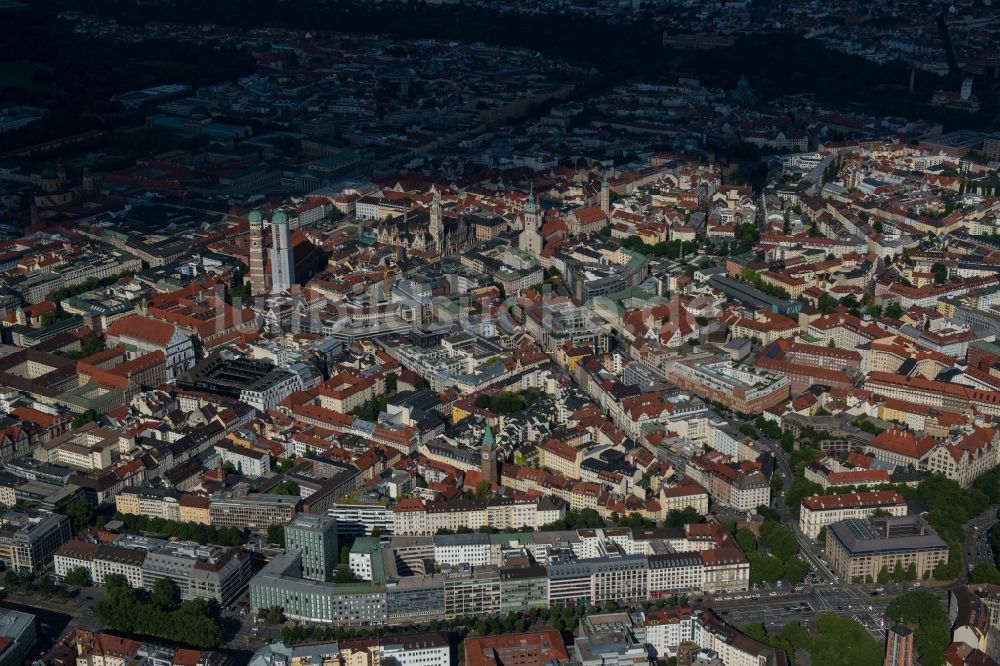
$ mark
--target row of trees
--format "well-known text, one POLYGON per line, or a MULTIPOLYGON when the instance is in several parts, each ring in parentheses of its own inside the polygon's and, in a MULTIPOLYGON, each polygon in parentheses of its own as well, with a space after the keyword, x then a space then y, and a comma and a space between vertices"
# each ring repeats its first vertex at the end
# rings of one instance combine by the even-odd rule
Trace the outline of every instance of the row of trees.
POLYGON ((172 521, 160 518, 154 518, 129 514, 116 513, 115 518, 123 522, 125 531, 131 533, 149 533, 207 544, 230 547, 242 546, 245 540, 241 531, 234 527, 220 528, 196 523, 172 521))
POLYGON ((94 604, 93 613, 106 626, 118 631, 146 635, 183 643, 201 648, 214 648, 222 643, 223 633, 219 623, 209 615, 210 606, 203 598, 179 603, 179 591, 173 581, 165 578, 157 581, 145 600, 140 600, 125 578, 119 575, 109 575, 106 579, 107 599, 94 604))
POLYGON ((748 268, 742 268, 740 276, 744 281, 760 291, 777 298, 789 299, 790 295, 785 289, 765 282, 760 273, 758 273, 748 268))
POLYGON ((57 586, 48 575, 38 577, 33 579, 29 577, 22 577, 15 570, 9 569, 3 575, 3 584, 10 589, 18 589, 26 593, 38 593, 44 595, 50 595, 54 594, 62 598, 70 598, 78 595, 78 590, 68 586, 57 586))
MULTIPOLYGON (((472 632, 482 636, 506 634, 523 631, 542 626, 554 628, 560 631, 573 631, 586 613, 613 612, 619 608, 612 600, 601 606, 588 607, 584 605, 534 608, 517 612, 512 611, 495 617, 485 618, 471 615, 413 625, 389 625, 366 628, 292 626, 283 628, 282 635, 284 642, 295 643, 310 640, 352 640, 390 637, 411 633, 447 631, 455 633, 459 641, 472 632)), ((688 597, 680 595, 645 603, 645 609, 675 607, 687 607, 688 597)), ((284 616, 281 608, 273 607, 260 612, 260 619, 273 625, 284 621, 284 616)))
POLYGON ((699 244, 698 240, 686 241, 676 240, 659 242, 653 245, 646 243, 638 236, 632 236, 623 240, 621 244, 625 248, 646 256, 664 257, 668 259, 677 259, 688 256, 697 251, 699 244))
MULTIPOLYGON (((898 583, 909 581, 916 581, 918 578, 915 562, 911 562, 907 568, 902 567, 898 561, 890 574, 887 565, 883 564, 877 576, 877 582, 880 584, 885 584, 891 581, 898 583)), ((864 581, 869 583, 872 581, 864 581)))

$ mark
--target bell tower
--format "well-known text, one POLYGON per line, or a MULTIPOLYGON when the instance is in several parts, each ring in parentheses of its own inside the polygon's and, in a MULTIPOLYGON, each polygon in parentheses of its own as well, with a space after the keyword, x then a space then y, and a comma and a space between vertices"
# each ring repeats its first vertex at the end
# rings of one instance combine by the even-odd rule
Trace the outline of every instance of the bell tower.
POLYGON ((260 211, 253 211, 249 214, 250 236, 250 270, 251 292, 254 296, 268 293, 265 274, 264 238, 263 233, 263 217, 260 211))
POLYGON ((480 467, 482 478, 487 481, 492 485, 496 484, 498 479, 497 474, 497 465, 495 441, 491 427, 487 423, 481 446, 481 465, 480 467))
POLYGON ((433 248, 439 255, 443 253, 444 233, 444 229, 440 196, 439 192, 435 189, 430 212, 430 223, 429 232, 432 239, 433 248))

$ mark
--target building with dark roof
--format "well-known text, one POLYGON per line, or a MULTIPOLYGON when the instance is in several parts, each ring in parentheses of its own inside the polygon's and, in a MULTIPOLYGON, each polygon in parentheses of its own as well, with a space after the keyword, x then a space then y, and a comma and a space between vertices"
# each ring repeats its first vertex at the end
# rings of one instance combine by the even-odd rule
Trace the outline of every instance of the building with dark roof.
POLYGON ((829 525, 827 532, 826 550, 832 569, 847 580, 859 583, 875 581, 883 567, 892 574, 898 566, 920 578, 931 575, 936 566, 948 563, 949 553, 948 546, 919 515, 862 520, 853 518, 829 525))

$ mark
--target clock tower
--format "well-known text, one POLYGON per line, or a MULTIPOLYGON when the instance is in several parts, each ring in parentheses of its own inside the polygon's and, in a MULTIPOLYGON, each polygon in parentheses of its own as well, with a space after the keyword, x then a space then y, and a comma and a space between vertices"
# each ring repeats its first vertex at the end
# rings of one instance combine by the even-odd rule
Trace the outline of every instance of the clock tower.
POLYGON ((266 282, 265 271, 264 238, 264 226, 261 211, 252 211, 249 215, 250 237, 250 270, 251 292, 254 296, 264 294, 268 291, 266 282))
POLYGON ((492 486, 498 482, 496 450, 494 436, 491 427, 487 423, 481 446, 481 464, 480 469, 483 480, 488 481, 492 486))

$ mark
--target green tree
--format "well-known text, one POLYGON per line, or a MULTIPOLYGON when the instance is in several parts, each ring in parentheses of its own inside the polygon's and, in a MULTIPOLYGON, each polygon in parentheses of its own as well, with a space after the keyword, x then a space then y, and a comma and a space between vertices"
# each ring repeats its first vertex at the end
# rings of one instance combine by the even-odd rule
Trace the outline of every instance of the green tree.
POLYGON ((737 530, 735 537, 738 544, 744 553, 755 552, 757 548, 756 538, 752 532, 744 528, 742 528, 737 530))
POLYGON ((79 428, 89 423, 97 421, 99 417, 99 413, 92 409, 89 409, 84 412, 75 416, 71 423, 71 427, 75 429, 79 428))
POLYGON ((969 573, 969 582, 973 584, 989 584, 1000 585, 1000 570, 995 566, 991 564, 979 564, 972 569, 969 573))
POLYGON ((769 550, 783 562, 787 562, 797 554, 799 550, 798 542, 790 529, 775 521, 765 520, 761 528, 760 545, 769 550))
POLYGON ((877 582, 883 585, 889 582, 890 575, 888 570, 887 565, 883 564, 878 574, 877 578, 877 582))
POLYGON ((386 377, 385 381, 386 391, 394 394, 397 390, 398 380, 398 376, 395 372, 390 372, 386 377))
POLYGON ((283 548, 285 547, 285 529, 283 525, 277 524, 272 524, 267 529, 267 537, 268 543, 275 544, 283 548))
POLYGON ((38 578, 36 585, 38 592, 44 595, 51 595, 55 590, 55 586, 50 576, 46 575, 38 578))
POLYGON ((696 524, 705 522, 705 518, 692 507, 687 507, 682 510, 669 510, 664 523, 664 527, 682 527, 689 524, 696 524))
POLYGON ((97 513, 97 506, 92 502, 82 498, 78 498, 69 502, 65 508, 65 515, 70 518, 73 524, 74 532, 79 532, 89 527, 96 525, 97 513))
POLYGON ((817 618, 815 624, 815 635, 810 652, 812 663, 827 666, 878 666, 883 663, 883 647, 871 637, 863 627, 851 618, 825 614, 817 618))
POLYGON ((778 558, 772 555, 762 555, 755 552, 747 553, 747 558, 750 564, 750 581, 755 584, 766 583, 773 584, 782 578, 784 571, 784 563, 778 558))
POLYGON ((785 497, 786 504, 792 514, 797 518, 801 509, 801 501, 803 497, 815 495, 821 495, 824 491, 823 487, 816 483, 803 478, 797 478, 787 493, 785 497))
POLYGON ((150 594, 151 601, 157 606, 162 609, 169 609, 174 607, 180 600, 180 591, 177 585, 172 579, 164 577, 156 580, 150 594))
POLYGON ((950 626, 947 614, 935 594, 924 590, 916 590, 899 596, 887 607, 886 614, 895 622, 900 623, 914 629, 914 641, 922 664, 943 664, 943 651, 951 641, 950 626))
POLYGON ((6 586, 11 587, 15 587, 20 584, 21 580, 20 576, 12 569, 8 569, 4 575, 4 582, 6 586))
POLYGON ((478 482, 475 488, 475 497, 478 499, 484 499, 488 498, 491 494, 490 482, 484 479, 478 482))
POLYGON ((800 583, 804 580, 810 569, 808 564, 804 560, 794 557, 785 563, 782 579, 786 582, 792 584, 796 584, 800 583))
POLYGON ((120 589, 126 588, 130 589, 129 583, 126 577, 120 574, 109 574, 105 576, 104 588, 110 593, 120 589))
POLYGON ((66 584, 78 587, 84 587, 90 584, 90 578, 88 570, 83 567, 76 567, 68 570, 63 580, 67 583, 66 584))

